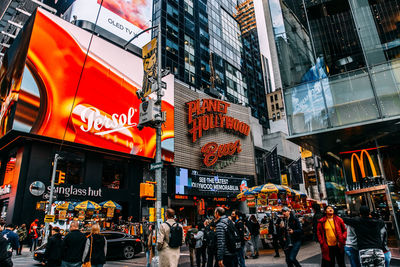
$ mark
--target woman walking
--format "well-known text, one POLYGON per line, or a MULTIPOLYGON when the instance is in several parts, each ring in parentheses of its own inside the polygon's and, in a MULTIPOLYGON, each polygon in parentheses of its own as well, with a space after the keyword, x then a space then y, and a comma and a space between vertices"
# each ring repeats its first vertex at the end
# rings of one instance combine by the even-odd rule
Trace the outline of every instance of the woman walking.
POLYGON ((107 249, 107 242, 104 236, 100 234, 100 227, 98 224, 94 224, 91 229, 91 233, 88 238, 86 244, 83 256, 83 262, 90 262, 92 267, 103 267, 106 261, 107 249))

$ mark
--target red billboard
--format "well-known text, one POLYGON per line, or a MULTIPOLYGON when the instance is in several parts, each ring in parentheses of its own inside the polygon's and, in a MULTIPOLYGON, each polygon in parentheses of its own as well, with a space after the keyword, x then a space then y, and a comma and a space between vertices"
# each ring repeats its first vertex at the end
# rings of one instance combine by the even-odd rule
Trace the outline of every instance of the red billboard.
MULTIPOLYGON (((39 9, 27 24, 7 53, 0 74, 2 104, 0 118, 2 136, 12 129, 63 140, 150 158, 155 156, 155 130, 147 127, 140 131, 137 127, 139 116, 139 100, 136 95, 136 91, 141 88, 143 77, 143 66, 142 59, 51 14, 39 9)), ((167 119, 163 127, 162 143, 164 160, 173 161, 174 141, 174 79, 172 75, 165 77, 167 87, 161 108, 167 112, 167 119)))

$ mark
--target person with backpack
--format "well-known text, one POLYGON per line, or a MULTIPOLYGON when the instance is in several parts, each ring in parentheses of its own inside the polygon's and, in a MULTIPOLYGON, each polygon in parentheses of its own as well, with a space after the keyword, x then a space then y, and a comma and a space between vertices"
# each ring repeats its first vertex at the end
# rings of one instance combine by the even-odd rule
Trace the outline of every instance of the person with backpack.
POLYGON ((7 224, 9 225, 6 225, 4 230, 1 233, 2 236, 6 239, 7 239, 10 244, 12 248, 12 251, 16 251, 16 255, 18 252, 19 246, 20 246, 19 242, 19 238, 17 234, 14 231, 14 226, 11 224, 7 224))
POLYGON ((195 255, 196 239, 193 237, 197 234, 198 230, 198 226, 196 225, 192 225, 192 226, 187 232, 185 243, 186 243, 189 249, 190 265, 192 267, 194 267, 195 263, 195 255))
POLYGON ((241 245, 240 239, 235 227, 233 223, 225 214, 225 209, 221 207, 216 207, 214 214, 216 222, 217 251, 217 263, 219 267, 237 267, 238 265, 237 258, 236 254, 238 249, 240 249, 241 245))
POLYGON ((234 222, 235 226, 240 238, 241 242, 241 248, 237 251, 238 265, 241 267, 245 267, 245 256, 244 252, 245 246, 245 226, 242 219, 242 214, 240 211, 236 210, 233 210, 231 214, 232 221, 234 222))
POLYGON ((204 224, 200 223, 198 226, 198 230, 197 234, 194 235, 194 239, 196 240, 195 248, 196 262, 197 267, 205 267, 206 261, 206 250, 204 244, 204 238, 205 234, 204 233, 204 224))
POLYGON ((102 266, 106 263, 107 247, 107 242, 106 238, 102 235, 100 233, 100 228, 99 224, 94 224, 91 229, 91 233, 87 239, 83 256, 83 262, 88 263, 86 262, 90 262, 92 267, 104 267, 102 266))
MULTIPOLYGON (((12 257, 12 253, 11 246, 8 240, 1 235, 0 236, 0 266, 3 267, 11 267, 13 266, 12 257)), ((0 223, 0 231, 2 231, 4 226, 4 223, 0 223)))
POLYGON ((280 226, 283 230, 284 242, 284 249, 286 262, 288 267, 296 266, 297 267, 301 267, 300 263, 298 262, 296 258, 301 246, 303 234, 302 226, 299 220, 291 210, 289 207, 283 207, 282 212, 284 217, 282 221, 280 226))
POLYGON ((258 258, 259 256, 259 251, 258 246, 260 238, 260 225, 255 215, 251 215, 249 223, 248 222, 250 232, 251 234, 251 241, 253 245, 254 249, 254 255, 252 255, 254 259, 258 258))
POLYGON ((42 265, 44 265, 50 267, 60 266, 61 265, 62 245, 62 237, 60 233, 60 228, 58 227, 53 227, 51 233, 52 231, 52 234, 48 239, 44 255, 44 259, 42 263, 42 265))
POLYGON ((184 242, 183 227, 174 220, 175 212, 172 208, 168 208, 165 215, 167 221, 160 225, 157 235, 157 248, 159 251, 159 267, 177 267, 179 262, 180 254, 180 248, 184 242))
POLYGON ((207 240, 206 238, 207 246, 207 267, 214 267, 214 261, 216 257, 217 242, 215 229, 216 227, 216 223, 213 221, 211 221, 208 226, 209 230, 207 234, 207 240))

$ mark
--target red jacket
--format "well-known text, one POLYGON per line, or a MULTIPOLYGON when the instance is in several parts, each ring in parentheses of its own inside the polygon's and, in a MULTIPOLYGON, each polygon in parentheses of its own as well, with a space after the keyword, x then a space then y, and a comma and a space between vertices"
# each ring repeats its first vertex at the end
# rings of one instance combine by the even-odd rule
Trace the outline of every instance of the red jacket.
MULTIPOLYGON (((318 221, 317 231, 317 234, 318 240, 321 246, 321 250, 322 254, 324 260, 330 261, 329 252, 329 248, 327 242, 326 236, 325 229, 324 225, 327 220, 326 216, 325 216, 318 221)), ((347 231, 344 223, 342 219, 335 215, 333 217, 335 230, 335 234, 337 239, 338 247, 342 250, 340 251, 344 252, 344 248, 346 241, 347 235, 347 231)))
POLYGON ((39 235, 38 234, 38 226, 35 220, 30 226, 29 232, 28 232, 30 235, 32 239, 37 239, 39 235))

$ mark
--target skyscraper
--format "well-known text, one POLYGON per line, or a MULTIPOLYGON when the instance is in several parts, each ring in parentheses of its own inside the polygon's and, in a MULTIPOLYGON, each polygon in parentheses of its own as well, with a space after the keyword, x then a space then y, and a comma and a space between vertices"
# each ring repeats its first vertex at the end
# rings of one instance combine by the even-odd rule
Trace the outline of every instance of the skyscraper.
POLYGON ((169 68, 176 78, 213 96, 221 98, 231 102, 249 106, 254 117, 258 118, 260 123, 267 129, 268 125, 265 91, 265 85, 255 26, 254 13, 251 8, 243 9, 243 4, 238 6, 236 1, 217 0, 213 1, 201 0, 154 0, 153 24, 158 24, 161 20, 162 34, 163 67, 169 68), (247 16, 253 23, 253 29, 244 25, 243 16, 247 16))

